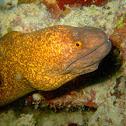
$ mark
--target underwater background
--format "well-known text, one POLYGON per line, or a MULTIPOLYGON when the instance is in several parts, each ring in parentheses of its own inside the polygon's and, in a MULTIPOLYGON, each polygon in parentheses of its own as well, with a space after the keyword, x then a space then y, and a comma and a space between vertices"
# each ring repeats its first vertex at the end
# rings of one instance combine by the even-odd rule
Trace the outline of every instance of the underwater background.
POLYGON ((57 0, 0 0, 0 37, 11 31, 19 31, 25 33, 29 33, 40 29, 45 28, 56 25, 68 25, 77 27, 90 26, 97 27, 103 29, 108 36, 110 41, 112 42, 112 49, 110 53, 103 60, 100 64, 98 70, 88 74, 82 75, 69 82, 57 89, 52 91, 36 91, 29 94, 7 105, 0 107, 0 126, 125 126, 126 124, 126 93, 125 95, 126 89, 126 0, 86 0, 85 2, 82 0, 73 0, 67 1, 57 0), (42 99, 44 95, 45 99, 42 99))

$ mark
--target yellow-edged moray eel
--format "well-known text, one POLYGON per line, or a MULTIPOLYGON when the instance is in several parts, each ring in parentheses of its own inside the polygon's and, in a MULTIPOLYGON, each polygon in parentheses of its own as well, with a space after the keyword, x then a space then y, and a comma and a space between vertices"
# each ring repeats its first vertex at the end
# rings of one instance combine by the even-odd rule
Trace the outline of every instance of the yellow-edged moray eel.
POLYGON ((0 40, 0 82, 1 80, 0 89, 0 106, 4 105, 13 101, 35 90, 49 91, 60 87, 65 83, 78 76, 87 73, 91 72, 97 69, 100 62, 111 50, 111 44, 107 36, 102 30, 98 28, 85 26, 86 27, 76 27, 61 25, 57 26, 54 26, 46 28, 30 33, 23 33, 15 31, 12 31, 4 35, 0 40))

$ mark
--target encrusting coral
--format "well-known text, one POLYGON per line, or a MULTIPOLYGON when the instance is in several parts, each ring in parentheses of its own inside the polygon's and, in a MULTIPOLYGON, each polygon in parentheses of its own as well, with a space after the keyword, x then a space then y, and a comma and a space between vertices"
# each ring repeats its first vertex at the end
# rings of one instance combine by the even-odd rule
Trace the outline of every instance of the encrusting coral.
MULTIPOLYGON (((49 8, 41 3, 21 4, 10 9, 6 14, 2 10, 0 13, 0 17, 1 25, 0 23, 1 36, 2 36, 11 30, 14 31, 14 30, 24 32, 24 33, 39 30, 37 29, 45 28, 50 26, 59 25, 69 25, 77 27, 82 27, 86 25, 98 27, 104 29, 109 38, 112 43, 112 50, 110 53, 101 63, 98 70, 90 74, 86 74, 85 76, 81 76, 75 79, 57 90, 49 92, 36 92, 40 94, 31 94, 27 97, 25 97, 25 103, 30 106, 34 106, 40 112, 39 108, 43 109, 43 107, 48 107, 48 108, 67 112, 68 111, 74 111, 74 109, 79 110, 83 116, 82 121, 84 123, 78 123, 73 121, 77 125, 81 124, 82 125, 118 125, 122 126, 126 125, 125 122, 125 96, 126 88, 125 90, 126 64, 126 39, 125 41, 126 35, 126 22, 125 1, 118 0, 110 2, 101 7, 93 5, 89 7, 84 6, 80 7, 80 5, 75 4, 67 5, 60 7, 57 0, 56 4, 57 3, 60 9, 59 14, 66 8, 67 12, 64 16, 58 15, 58 16, 48 11, 49 8), (92 114, 89 116, 88 114, 90 109, 93 110, 92 114), (46 99, 43 99, 42 95, 44 95, 46 99), (86 114, 86 109, 88 111, 86 114), (64 6, 65 8, 61 8, 64 6), (88 117, 85 119, 83 118, 88 117)), ((55 12, 54 8, 51 9, 54 11, 55 12)), ((78 120, 77 116, 75 120, 78 120)), ((70 122, 72 125, 72 121, 70 122)))

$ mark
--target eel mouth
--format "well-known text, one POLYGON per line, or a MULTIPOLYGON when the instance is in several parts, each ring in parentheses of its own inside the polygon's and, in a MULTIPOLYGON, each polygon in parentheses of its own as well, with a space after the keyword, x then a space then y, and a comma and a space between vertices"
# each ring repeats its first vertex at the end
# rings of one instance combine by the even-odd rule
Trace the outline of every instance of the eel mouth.
POLYGON ((97 69, 100 62, 110 51, 111 49, 111 43, 108 39, 108 41, 99 46, 93 50, 89 53, 85 55, 84 55, 78 59, 77 59, 66 66, 65 70, 64 70, 63 74, 69 73, 78 74, 82 74, 86 73, 91 72, 97 69))

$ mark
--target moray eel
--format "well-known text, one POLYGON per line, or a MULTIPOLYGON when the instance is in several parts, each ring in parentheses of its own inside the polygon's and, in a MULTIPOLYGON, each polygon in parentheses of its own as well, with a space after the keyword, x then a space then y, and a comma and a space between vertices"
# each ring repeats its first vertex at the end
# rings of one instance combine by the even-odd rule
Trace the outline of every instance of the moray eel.
POLYGON ((46 91, 53 90, 61 86, 72 79, 80 75, 91 72, 97 69, 100 62, 111 50, 111 44, 107 36, 101 29, 87 26, 83 27, 76 27, 61 25, 63 26, 54 26, 43 29, 30 33, 23 33, 15 31, 12 31, 3 36, 0 40, 0 82, 1 80, 0 87, 0 107, 15 100, 35 90, 39 90, 46 91))

